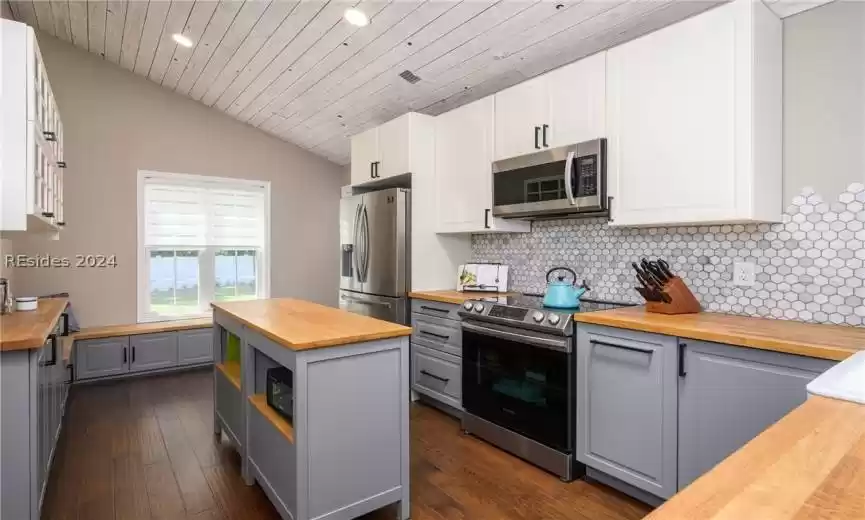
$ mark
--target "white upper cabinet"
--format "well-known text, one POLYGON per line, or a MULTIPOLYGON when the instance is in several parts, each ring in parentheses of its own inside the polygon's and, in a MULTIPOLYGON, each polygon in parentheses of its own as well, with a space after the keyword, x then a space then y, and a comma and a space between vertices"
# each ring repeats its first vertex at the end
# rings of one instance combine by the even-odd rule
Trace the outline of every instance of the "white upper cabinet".
POLYGON ((781 161, 781 22, 763 3, 737 0, 610 50, 607 55, 607 106, 608 178, 613 199, 611 224, 624 226, 769 221, 780 221, 782 208, 781 161))
POLYGON ((0 126, 0 165, 1 186, 0 197, 0 231, 5 234, 24 232, 56 233, 65 225, 63 207, 63 173, 66 167, 63 143, 63 125, 38 47, 33 29, 22 23, 0 19, 0 59, 4 71, 0 79, 0 126))
POLYGON ((356 135, 351 138, 351 184, 358 184, 374 179, 374 164, 378 159, 378 127, 375 127, 356 135))
POLYGON ((553 148, 605 137, 606 131, 605 113, 606 77, 606 53, 602 52, 550 72, 546 75, 548 88, 549 106, 549 133, 548 146, 553 148))
POLYGON ((494 159, 498 160, 603 137, 605 133, 605 83, 606 53, 601 52, 527 81, 495 94, 495 148, 494 159))
POLYGON ((493 95, 450 111, 437 117, 435 123, 436 152, 435 157, 435 185, 437 204, 437 233, 452 233, 528 232, 532 228, 529 222, 494 218, 491 213, 492 205, 492 174, 491 167, 494 144, 494 104, 493 95))
POLYGON ((351 178, 352 186, 407 173, 416 173, 422 169, 419 161, 423 160, 426 150, 431 149, 434 136, 434 117, 414 113, 408 113, 386 123, 351 137, 351 178))
POLYGON ((495 160, 532 153, 542 148, 542 125, 546 123, 548 112, 547 85, 545 77, 541 76, 516 85, 494 95, 495 103, 495 160))

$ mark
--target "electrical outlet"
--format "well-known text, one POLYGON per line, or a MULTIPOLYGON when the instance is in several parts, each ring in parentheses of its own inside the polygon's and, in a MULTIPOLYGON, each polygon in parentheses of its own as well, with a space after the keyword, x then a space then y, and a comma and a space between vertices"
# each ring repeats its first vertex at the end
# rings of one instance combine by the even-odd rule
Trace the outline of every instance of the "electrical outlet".
POLYGON ((734 264, 733 281, 735 286, 754 286, 756 279, 756 267, 754 263, 748 262, 735 262, 734 264))

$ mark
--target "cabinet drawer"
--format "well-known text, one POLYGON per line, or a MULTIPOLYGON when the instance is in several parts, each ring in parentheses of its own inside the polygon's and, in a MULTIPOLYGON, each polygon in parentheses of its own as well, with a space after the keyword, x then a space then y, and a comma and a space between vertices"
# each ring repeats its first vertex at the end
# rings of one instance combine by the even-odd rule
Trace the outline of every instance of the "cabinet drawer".
POLYGON ((412 388, 416 391, 427 395, 461 410, 461 362, 459 358, 414 344, 411 346, 412 352, 412 388))
POLYGON ((447 350, 446 345, 457 349, 457 356, 462 343, 462 338, 460 322, 425 316, 415 316, 412 320, 412 340, 422 340, 437 346, 436 348, 447 350))
POLYGON ((454 304, 431 301, 427 300, 413 299, 411 310, 413 314, 419 314, 453 320, 459 320, 461 316, 457 315, 461 305, 454 304))
POLYGON ((461 346, 455 345, 448 343, 439 343, 412 336, 411 341, 411 345, 418 345, 454 356, 461 359, 462 354, 462 350, 461 346))

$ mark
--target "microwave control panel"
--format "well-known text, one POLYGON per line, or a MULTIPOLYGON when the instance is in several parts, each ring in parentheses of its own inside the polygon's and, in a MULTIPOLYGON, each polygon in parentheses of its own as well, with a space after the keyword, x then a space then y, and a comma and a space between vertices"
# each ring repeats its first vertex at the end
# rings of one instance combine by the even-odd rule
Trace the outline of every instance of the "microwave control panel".
POLYGON ((575 192, 575 196, 593 196, 598 194, 598 159, 596 155, 591 155, 576 158, 577 184, 575 192))

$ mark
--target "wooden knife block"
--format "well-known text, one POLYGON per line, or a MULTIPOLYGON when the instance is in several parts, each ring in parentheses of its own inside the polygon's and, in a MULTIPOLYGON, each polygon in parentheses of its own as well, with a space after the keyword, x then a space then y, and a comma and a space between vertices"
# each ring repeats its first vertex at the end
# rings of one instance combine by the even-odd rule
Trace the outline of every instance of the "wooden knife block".
POLYGON ((682 279, 676 276, 664 285, 662 291, 670 297, 670 303, 658 302, 646 302, 646 308, 647 312, 659 313, 672 315, 679 314, 697 313, 702 311, 701 305, 682 279))

